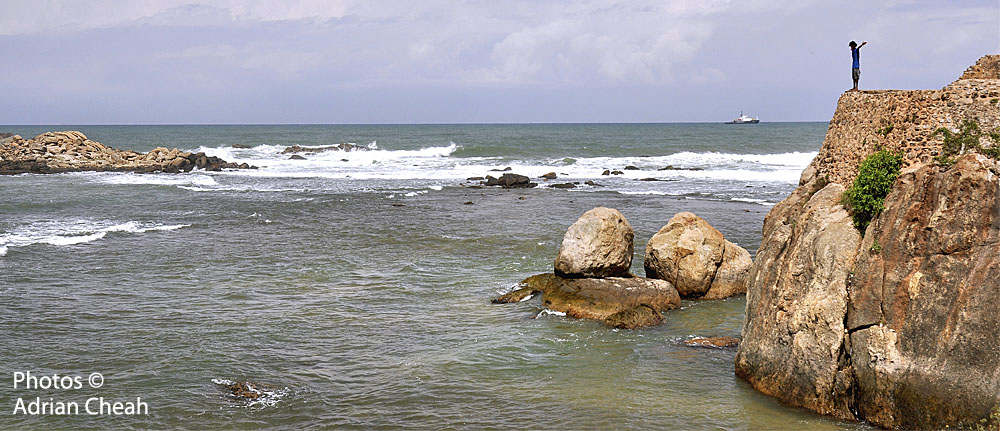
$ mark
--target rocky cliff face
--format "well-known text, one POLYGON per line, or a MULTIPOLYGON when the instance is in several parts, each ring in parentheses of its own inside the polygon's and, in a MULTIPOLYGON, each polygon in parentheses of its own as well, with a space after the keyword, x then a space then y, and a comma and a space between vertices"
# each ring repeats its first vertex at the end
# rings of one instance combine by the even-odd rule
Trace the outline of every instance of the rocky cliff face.
POLYGON ((940 140, 931 134, 938 127, 954 127, 965 118, 975 118, 987 131, 1000 126, 1000 80, 980 78, 1000 75, 1000 56, 985 56, 957 82, 937 91, 850 92, 842 96, 820 153, 803 174, 799 187, 767 215, 763 229, 763 239, 748 280, 747 312, 735 365, 736 373, 761 391, 789 404, 842 418, 863 420, 885 427, 925 429, 976 422, 1000 404, 1000 316, 992 308, 1000 299, 1000 171, 997 162, 977 154, 964 155, 948 170, 932 161, 940 150, 940 140), (885 210, 871 224, 861 239, 839 197, 857 174, 857 165, 879 145, 904 152, 904 169, 886 199, 885 210))

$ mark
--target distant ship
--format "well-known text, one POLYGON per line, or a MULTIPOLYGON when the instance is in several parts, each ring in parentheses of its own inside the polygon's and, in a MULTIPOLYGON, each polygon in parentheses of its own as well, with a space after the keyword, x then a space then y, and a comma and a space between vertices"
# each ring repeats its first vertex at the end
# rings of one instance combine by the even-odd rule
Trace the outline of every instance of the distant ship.
POLYGON ((741 115, 737 118, 732 121, 723 123, 726 124, 755 124, 759 123, 759 119, 750 117, 743 114, 743 111, 741 111, 741 115))

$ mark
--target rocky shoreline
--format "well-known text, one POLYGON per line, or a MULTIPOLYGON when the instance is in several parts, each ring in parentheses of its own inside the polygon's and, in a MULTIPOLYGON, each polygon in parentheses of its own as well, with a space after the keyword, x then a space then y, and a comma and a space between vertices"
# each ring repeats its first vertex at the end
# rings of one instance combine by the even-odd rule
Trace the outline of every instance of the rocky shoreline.
POLYGON ((223 169, 257 169, 247 163, 237 164, 200 152, 196 153, 186 152, 176 149, 156 148, 144 154, 129 150, 119 150, 88 139, 84 134, 76 131, 46 132, 26 141, 19 135, 0 136, 0 175, 12 175, 26 173, 45 174, 69 172, 94 171, 132 172, 143 173, 161 172, 170 173, 187 172, 196 168, 211 171, 219 171, 223 169))
POLYGON ((848 92, 841 97, 820 152, 803 173, 798 188, 769 212, 764 222, 761 244, 747 279, 746 317, 735 362, 735 373, 760 391, 785 403, 841 418, 897 429, 998 429, 996 413, 1000 410, 1000 318, 994 309, 1000 294, 1000 169, 994 150, 1000 145, 1000 56, 984 56, 957 81, 939 90, 848 92), (860 162, 883 148, 898 155, 904 165, 884 200, 884 208, 863 231, 857 231, 842 197, 858 176, 860 162), (984 133, 949 159, 940 127, 956 134, 960 124, 971 121, 984 133), (982 147, 993 157, 965 150, 982 147))

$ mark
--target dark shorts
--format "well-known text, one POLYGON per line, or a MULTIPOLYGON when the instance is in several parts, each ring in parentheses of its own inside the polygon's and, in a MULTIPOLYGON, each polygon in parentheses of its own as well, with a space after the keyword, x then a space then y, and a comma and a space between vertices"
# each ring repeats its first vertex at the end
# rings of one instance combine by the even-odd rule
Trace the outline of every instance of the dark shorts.
POLYGON ((852 71, 852 79, 854 80, 858 80, 860 76, 860 69, 858 68, 853 68, 852 71))

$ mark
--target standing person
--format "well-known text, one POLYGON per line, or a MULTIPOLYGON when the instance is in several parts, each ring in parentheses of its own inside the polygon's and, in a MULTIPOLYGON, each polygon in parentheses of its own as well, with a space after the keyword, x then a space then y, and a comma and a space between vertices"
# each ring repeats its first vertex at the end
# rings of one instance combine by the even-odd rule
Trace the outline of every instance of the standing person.
POLYGON ((860 48, 864 46, 867 42, 863 41, 859 47, 855 41, 851 41, 849 44, 851 50, 853 63, 852 68, 853 90, 856 91, 858 90, 858 83, 860 76, 860 64, 859 62, 860 48))

